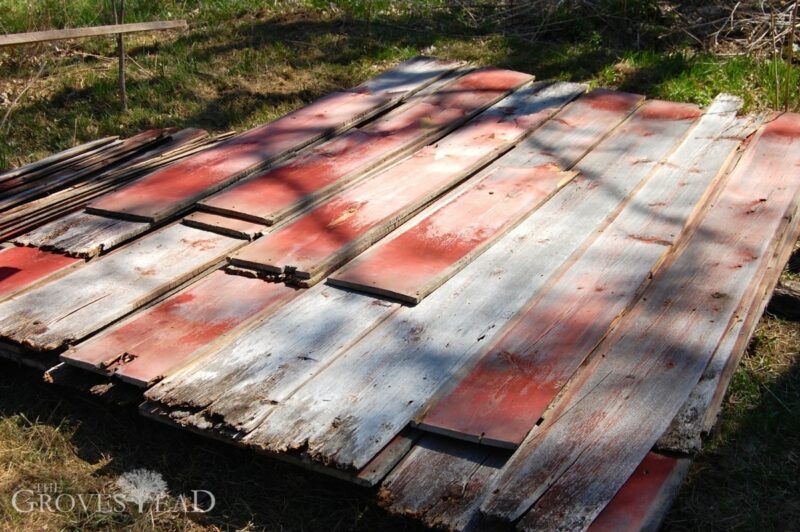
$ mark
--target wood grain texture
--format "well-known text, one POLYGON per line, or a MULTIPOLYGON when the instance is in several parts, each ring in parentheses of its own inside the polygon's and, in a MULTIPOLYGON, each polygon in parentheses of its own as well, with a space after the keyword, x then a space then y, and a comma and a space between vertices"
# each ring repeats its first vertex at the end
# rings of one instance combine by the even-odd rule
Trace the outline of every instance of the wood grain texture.
POLYGON ((31 286, 38 282, 81 262, 80 260, 49 252, 44 251, 34 248, 14 246, 0 250, 0 299, 6 298, 13 294, 31 286))
POLYGON ((54 350, 81 339, 129 313, 219 262, 222 257, 244 243, 237 240, 181 225, 172 225, 149 235, 117 251, 73 271, 54 281, 27 291, 0 304, 0 337, 39 350, 54 350))
MULTIPOLYGON (((560 172, 556 164, 524 167, 509 167, 498 161, 491 169, 471 180, 469 186, 422 220, 410 226, 403 226, 396 237, 379 244, 348 264, 329 279, 330 284, 347 287, 394 298, 415 304, 451 277, 482 252, 495 240, 519 223, 523 218, 548 199, 575 174, 560 172)), ((556 84, 542 91, 542 96, 555 99, 576 97, 585 90, 583 86, 575 84, 556 84)))
POLYGON ((658 530, 667 512, 678 493, 681 483, 688 473, 692 461, 688 458, 681 458, 650 452, 589 528, 590 532, 633 532, 658 530))
POLYGON ((647 104, 577 165, 584 174, 575 178, 548 202, 415 308, 400 308, 282 402, 272 407, 270 414, 243 441, 254 446, 281 452, 300 449, 314 460, 347 469, 361 467, 420 412, 434 393, 477 355, 562 266, 564 262, 593 236, 652 168, 686 132, 692 121, 686 120, 653 119, 647 104))
POLYGON ((738 98, 723 96, 717 99, 680 144, 632 195, 615 219, 569 269, 522 313, 511 328, 494 344, 489 346, 478 365, 450 392, 432 407, 420 424, 421 428, 492 445, 515 448, 519 445, 566 382, 632 302, 682 231, 695 217, 696 205, 723 174, 742 140, 755 130, 752 120, 735 117, 742 103, 738 98))
POLYGON ((500 450, 452 440, 440 436, 424 435, 380 486, 379 499, 381 505, 392 513, 418 519, 428 527, 450 530, 480 530, 478 506, 485 495, 486 487, 505 463, 508 454, 500 450))
POLYGON ((606 505, 660 437, 691 392, 725 334, 752 280, 768 265, 785 230, 797 234, 797 199, 800 182, 792 179, 800 165, 800 115, 784 114, 768 123, 752 143, 696 229, 649 285, 642 297, 597 350, 538 429, 531 432, 494 485, 494 495, 482 505, 482 511, 493 518, 508 522, 522 518, 522 525, 530 528, 559 526, 571 529, 585 529, 606 505))
POLYGON ((412 156, 374 177, 342 193, 231 257, 233 265, 263 270, 272 273, 283 273, 307 286, 316 283, 334 269, 358 254, 406 220, 415 212, 505 152, 530 129, 538 126, 570 99, 562 96, 558 99, 533 87, 513 94, 500 102, 471 122, 434 145, 421 149, 412 156))
POLYGON ((46 250, 54 250, 75 257, 90 258, 129 240, 145 232, 151 227, 149 223, 118 219, 81 212, 75 212, 13 239, 17 244, 36 247, 46 250))
POLYGON ((254 316, 288 301, 296 294, 295 290, 279 284, 227 274, 222 271, 217 271, 150 308, 70 349, 60 356, 64 362, 98 372, 119 377, 124 381, 142 387, 147 387, 191 359, 196 352, 225 335, 254 316))
POLYGON ((271 225, 334 194, 369 171, 386 165, 415 149, 443 135, 494 103, 524 82, 530 81, 531 76, 497 69, 481 69, 465 75, 442 86, 435 92, 408 104, 392 113, 361 128, 350 131, 315 148, 306 154, 285 164, 249 178, 199 203, 201 209, 271 225))
POLYGON ((237 238, 248 240, 253 240, 268 231, 268 228, 263 224, 216 214, 207 212, 195 212, 185 217, 182 221, 185 225, 237 238))
POLYGON ((179 410, 187 408, 197 411, 200 418, 219 420, 236 432, 248 432, 261 423, 275 405, 287 399, 294 390, 327 366, 331 361, 398 308, 399 304, 382 301, 322 285, 318 285, 282 307, 268 318, 237 337, 231 344, 215 351, 174 374, 149 390, 146 395, 147 399, 179 410))
POLYGON ((238 135, 215 147, 150 174, 125 187, 90 204, 87 211, 150 222, 160 221, 182 210, 198 200, 269 164, 274 163, 313 142, 346 129, 397 103, 455 68, 454 64, 427 60, 413 60, 399 66, 392 75, 393 83, 378 84, 373 93, 368 93, 369 88, 362 87, 362 92, 341 92, 333 93, 270 123, 238 135))

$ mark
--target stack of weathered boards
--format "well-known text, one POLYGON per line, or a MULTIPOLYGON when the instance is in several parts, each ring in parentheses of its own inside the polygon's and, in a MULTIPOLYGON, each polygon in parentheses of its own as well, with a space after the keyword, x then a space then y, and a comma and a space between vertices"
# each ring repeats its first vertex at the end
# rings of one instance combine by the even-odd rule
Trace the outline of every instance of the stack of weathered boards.
POLYGON ((85 210, 57 219, 21 236, 0 253, 0 331, 4 356, 46 369, 52 381, 93 371, 104 389, 145 388, 141 412, 157 419, 327 471, 367 485, 380 485, 381 503, 391 511, 415 516, 427 524, 460 529, 504 523, 522 528, 635 529, 656 524, 718 410, 722 395, 798 234, 797 200, 800 187, 800 115, 737 116, 741 101, 722 94, 706 109, 568 83, 534 83, 528 74, 420 58, 147 175, 90 202, 85 210))

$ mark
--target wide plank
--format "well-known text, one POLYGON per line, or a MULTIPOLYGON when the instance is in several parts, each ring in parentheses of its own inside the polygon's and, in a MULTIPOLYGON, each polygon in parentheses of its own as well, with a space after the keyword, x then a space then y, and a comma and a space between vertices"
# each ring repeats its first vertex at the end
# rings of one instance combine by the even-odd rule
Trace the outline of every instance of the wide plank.
POLYGON ((785 232, 797 238, 799 181, 795 178, 800 162, 800 115, 786 113, 768 122, 754 139, 695 230, 644 291, 641 298, 600 346, 541 424, 526 438, 494 485, 492 496, 481 506, 484 514, 509 523, 521 518, 525 528, 586 528, 607 504, 660 437, 691 392, 724 337, 747 290, 769 264, 785 232))
POLYGON ((142 306, 194 276, 218 263, 228 253, 242 245, 243 241, 176 224, 160 230, 50 282, 13 297, 0 304, 0 338, 42 351, 54 350, 81 339, 142 306))
POLYGON ((530 75, 499 69, 480 69, 449 82, 435 92, 361 128, 352 130, 313 149, 308 153, 285 164, 249 178, 199 203, 200 209, 270 225, 325 199, 371 170, 384 166, 408 152, 441 136, 496 102, 511 91, 532 79, 530 75))
POLYGON ((617 217, 555 283, 523 312, 498 341, 487 348, 479 363, 456 386, 433 405, 419 424, 421 428, 465 439, 511 448, 518 446, 562 387, 630 304, 696 212, 696 205, 723 174, 742 140, 756 129, 751 119, 737 119, 741 99, 724 95, 717 98, 683 141, 628 201, 617 217))
POLYGON ((237 432, 248 432, 258 425, 276 404, 287 399, 297 387, 317 373, 339 354, 398 308, 399 304, 374 299, 323 285, 317 285, 282 307, 265 320, 238 336, 234 341, 178 371, 148 391, 145 397, 166 407, 176 407, 178 414, 190 406, 201 419, 212 419, 237 432))
POLYGON ((60 356, 66 363, 117 377, 136 386, 145 387, 162 378, 172 370, 186 363, 198 351, 255 316, 288 301, 297 291, 284 285, 228 274, 219 270, 127 320, 71 348, 60 356))
POLYGON ((574 91, 559 95, 557 86, 550 90, 531 87, 513 94, 500 102, 471 122, 434 145, 423 148, 410 157, 376 176, 342 193, 231 257, 232 264, 275 273, 284 273, 290 280, 307 286, 315 284, 331 271, 354 257, 409 218, 415 212, 509 149, 529 131, 545 121, 574 96, 574 91))
POLYGON ((6 298, 13 294, 31 286, 40 281, 81 262, 80 260, 62 255, 28 247, 14 246, 0 250, 0 299, 6 298))
MULTIPOLYGON (((406 224, 394 233, 398 236, 383 241, 348 264, 329 278, 329 283, 398 299, 405 302, 416 304, 460 270, 555 193, 575 175, 560 171, 554 161, 545 165, 519 167, 507 166, 503 160, 498 162, 472 180, 470 186, 444 203, 430 215, 412 225, 406 224)), ((583 92, 583 86, 571 84, 556 84, 551 90, 576 96, 583 92)))
POLYGON ((127 241, 147 231, 151 227, 149 223, 105 217, 83 212, 75 212, 54 221, 15 238, 14 242, 21 245, 37 247, 46 250, 55 250, 74 257, 90 258, 127 241))
POLYGON ((483 349, 562 266, 571 255, 584 247, 663 156, 667 154, 693 123, 693 118, 673 119, 688 112, 686 107, 676 103, 671 112, 656 118, 646 104, 579 163, 580 174, 537 211, 416 307, 402 307, 334 360, 327 367, 296 390, 288 399, 272 407, 272 411, 242 442, 279 452, 301 448, 310 458, 342 468, 359 468, 422 410, 430 397, 483 349))
POLYGON ((382 85, 373 93, 362 87, 362 92, 341 92, 333 93, 270 123, 245 132, 200 153, 152 173, 121 189, 90 204, 86 209, 91 212, 149 222, 158 222, 186 208, 196 201, 322 138, 354 126, 402 100, 455 68, 455 64, 425 60, 410 60, 414 69, 410 76, 410 85, 400 82, 408 65, 401 64, 398 68, 398 79, 395 85, 382 85), (421 63, 424 74, 416 69, 421 63))

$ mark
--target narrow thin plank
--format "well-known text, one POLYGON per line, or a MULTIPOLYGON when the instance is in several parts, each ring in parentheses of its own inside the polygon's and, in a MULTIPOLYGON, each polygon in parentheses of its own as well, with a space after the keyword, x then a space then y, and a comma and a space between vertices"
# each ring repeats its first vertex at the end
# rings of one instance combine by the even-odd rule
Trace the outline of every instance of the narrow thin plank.
POLYGON ((486 492, 486 487, 503 466, 508 455, 503 451, 431 435, 424 435, 381 485, 379 496, 379 504, 392 513, 421 520, 427 527, 451 530, 478 530, 480 525, 478 508, 486 492))
POLYGON ((177 224, 167 227, 69 273, 54 281, 27 291, 0 304, 0 337, 39 350, 53 350, 83 338, 127 314, 217 263, 226 254, 242 245, 242 241, 177 224))
POLYGON ((536 86, 512 94, 468 124, 432 146, 424 148, 405 160, 376 176, 340 194, 298 219, 244 249, 230 258, 234 265, 285 274, 305 286, 313 285, 337 267, 351 259, 406 220, 418 210, 508 150, 528 132, 546 120, 574 96, 573 92, 558 95, 558 89, 540 91, 536 86))
POLYGON ((20 176, 42 170, 43 168, 63 162, 85 153, 110 144, 118 140, 119 136, 109 136, 73 147, 50 155, 44 158, 22 166, 4 171, 0 175, 0 183, 4 183, 9 180, 20 176))
POLYGON ((355 474, 354 481, 359 484, 372 487, 383 481, 394 468, 412 449, 422 435, 422 432, 412 428, 408 428, 401 432, 363 468, 355 474))
MULTIPOLYGON (((471 180, 471 185, 428 216, 412 225, 406 224, 397 231, 397 237, 382 242, 342 268, 327 280, 330 284, 347 287, 389 297, 416 304, 473 260, 494 242, 547 200, 575 175, 560 171, 554 162, 539 166, 517 167, 506 166, 502 160, 471 180)), ((572 84, 557 84, 544 91, 555 95, 576 97, 584 90, 583 86, 572 84)))
POLYGON ((16 246, 0 250, 0 299, 3 299, 23 289, 31 286, 37 282, 81 262, 80 260, 44 251, 34 248, 16 246))
MULTIPOLYGON (((427 65, 424 76, 414 70, 411 85, 400 85, 403 90, 397 91, 381 88, 373 94, 354 92, 333 93, 270 123, 236 136, 210 149, 150 174, 125 187, 90 204, 87 209, 92 212, 153 222, 158 222, 184 209, 196 201, 252 173, 286 157, 317 140, 347 129, 369 118, 406 98, 456 67, 453 63, 434 62, 427 65)), ((405 69, 402 63, 397 70, 402 73, 405 69)))
POLYGON ((283 285, 232 275, 217 271, 200 281, 169 297, 160 303, 105 331, 71 348, 60 356, 66 363, 109 375, 114 375, 131 384, 142 387, 147 387, 191 359, 194 354, 208 344, 219 339, 257 314, 286 302, 297 292, 283 285))
POLYGON ((433 394, 483 349, 563 265, 572 254, 587 246, 632 190, 636 188, 662 157, 666 156, 693 123, 691 108, 677 104, 666 114, 650 112, 665 105, 662 101, 647 103, 611 137, 595 148, 579 166, 583 172, 525 221, 415 308, 402 308, 356 343, 269 413, 265 420, 242 441, 279 452, 300 448, 313 459, 342 468, 359 468, 419 413, 433 394))
POLYGON ((138 23, 122 24, 41 31, 35 32, 0 35, 0 47, 20 45, 50 41, 90 37, 94 36, 113 35, 149 31, 160 31, 174 29, 184 29, 188 27, 186 20, 176 20, 174 21, 157 21, 138 23))
POLYGON ((792 179, 800 165, 800 115, 784 114, 768 123, 752 143, 692 235, 652 281, 637 304, 605 340, 537 430, 531 432, 495 483, 492 497, 482 505, 482 511, 494 519, 510 522, 523 517, 521 523, 528 528, 560 526, 570 529, 585 529, 607 504, 660 437, 691 392, 728 329, 751 282, 767 267, 785 232, 797 236, 799 181, 792 179))
POLYGON ((185 225, 237 238, 248 240, 252 240, 264 234, 269 228, 263 224, 216 214, 208 212, 195 212, 185 217, 182 221, 185 225))
POLYGON ((127 241, 145 232, 150 228, 150 224, 146 223, 105 217, 83 212, 75 212, 20 236, 15 238, 14 242, 21 245, 37 247, 46 250, 54 250, 75 257, 90 258, 127 241))
POLYGON ((678 493, 680 485, 687 474, 692 461, 685 457, 676 457, 650 452, 589 528, 589 532, 633 532, 658 530, 667 512, 678 493))
POLYGON ((315 148, 306 154, 283 165, 247 179, 199 203, 201 209, 271 225, 294 213, 322 201, 369 171, 389 163, 451 130, 496 102, 512 90, 532 79, 530 75, 497 69, 479 69, 448 83, 435 92, 397 111, 362 128, 353 130, 315 148))
POLYGON ((742 140, 756 129, 751 120, 736 118, 742 100, 729 96, 718 97, 683 141, 627 203, 617 217, 563 275, 523 312, 497 342, 487 347, 480 361, 461 382, 434 404, 420 423, 421 428, 457 437, 513 449, 519 445, 561 388, 635 298, 687 224, 696 218, 696 205, 722 176, 742 140))

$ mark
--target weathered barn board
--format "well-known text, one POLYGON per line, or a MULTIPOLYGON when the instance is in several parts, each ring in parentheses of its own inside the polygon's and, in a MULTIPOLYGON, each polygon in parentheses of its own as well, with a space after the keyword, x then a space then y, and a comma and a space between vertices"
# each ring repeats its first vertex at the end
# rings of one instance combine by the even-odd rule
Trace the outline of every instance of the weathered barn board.
POLYGON ((454 69, 456 65, 421 58, 402 64, 392 74, 386 73, 372 93, 368 84, 357 88, 358 92, 342 92, 334 93, 272 122, 239 135, 215 147, 150 174, 125 187, 90 204, 87 211, 149 222, 158 222, 184 209, 196 201, 269 164, 273 163, 315 141, 348 128, 395 104, 454 69))
POLYGON ((13 246, 0 250, 0 299, 6 298, 54 274, 81 262, 80 260, 28 247, 13 246))
POLYGON ((233 264, 274 273, 283 273, 305 285, 313 285, 332 270, 355 256, 409 218, 413 213, 439 196, 506 151, 528 131, 538 126, 576 95, 572 86, 561 85, 549 91, 533 87, 515 93, 500 102, 471 122, 434 145, 423 148, 410 157, 376 176, 340 194, 291 223, 249 246, 230 258, 233 264))
POLYGON ((690 220, 697 204, 722 175, 741 141, 756 129, 751 120, 735 117, 742 103, 738 98, 721 96, 712 104, 687 137, 630 199, 616 218, 563 275, 527 309, 498 341, 487 348, 479 364, 451 391, 430 409, 420 424, 421 428, 475 441, 512 448, 519 445, 561 388, 629 305, 690 220))
POLYGON ((271 225, 332 195, 367 172, 386 165, 391 162, 453 129, 496 102, 511 91, 532 79, 529 75, 498 69, 482 69, 467 74, 443 86, 437 91, 359 129, 355 129, 315 148, 306 154, 285 164, 249 178, 199 203, 199 207, 206 210, 271 225))
POLYGON ((379 496, 380 504, 392 513, 417 518, 430 527, 451 530, 476 530, 479 526, 479 505, 486 493, 487 486, 504 464, 508 453, 497 449, 452 440, 440 436, 424 435, 414 446, 381 485, 379 496))
MULTIPOLYGON (((416 304, 467 264, 549 198, 575 174, 560 172, 555 163, 522 167, 506 166, 507 155, 471 181, 469 186, 424 219, 403 226, 388 240, 382 242, 345 266, 329 279, 330 284, 352 288, 416 304)), ((571 89, 576 97, 584 90, 582 85, 557 85, 552 90, 571 89)))
POLYGON ((768 123, 754 140, 695 230, 645 290, 639 302, 632 308, 567 388, 566 393, 512 457, 494 485, 494 493, 482 506, 482 511, 493 518, 508 522, 522 518, 521 524, 527 528, 559 526, 570 529, 585 529, 608 503, 664 431, 691 392, 726 333, 752 281, 764 273, 785 233, 797 238, 799 181, 792 178, 800 164, 800 116, 786 113, 768 123))
POLYGON ((176 293, 154 306, 68 350, 60 356, 65 362, 107 374, 112 374, 134 385, 145 387, 160 379, 170 371, 187 362, 198 351, 258 314, 284 303, 296 294, 296 290, 279 284, 227 274, 223 271, 216 271, 200 281, 176 293))
POLYGON ((259 424, 275 404, 285 400, 301 385, 330 363, 333 359, 397 309, 400 305, 321 285, 318 285, 282 307, 265 320, 237 337, 235 341, 172 375, 146 393, 147 399, 180 409, 187 407, 200 410, 204 418, 221 420, 233 430, 247 432, 259 424))
MULTIPOLYGON (((614 135, 596 147, 578 166, 582 172, 547 203, 415 308, 400 308, 279 405, 274 405, 265 420, 242 440, 246 443, 278 452, 301 449, 313 459, 341 468, 360 468, 422 409, 430 397, 468 362, 501 330, 575 251, 580 249, 659 161, 687 131, 693 119, 668 119, 653 111, 664 108, 663 102, 651 102, 641 107, 614 135)), ((685 116, 686 106, 676 104, 672 110, 685 116)))
POLYGON ((149 223, 111 218, 83 212, 75 212, 31 231, 14 239, 17 244, 36 247, 47 250, 56 250, 71 256, 85 258, 90 258, 129 240, 145 232, 151 227, 149 223))
MULTIPOLYGON (((4 171, 0 173, 0 183, 6 183, 11 180, 24 175, 42 171, 44 168, 59 165, 65 162, 74 160, 81 155, 107 145, 114 143, 118 140, 119 136, 110 136, 82 144, 54 154, 26 165, 4 171)), ((5 187, 0 187, 0 190, 5 190, 5 187)))
POLYGON ((0 304, 0 338, 43 351, 58 349, 71 342, 79 340, 131 312, 219 262, 225 256, 245 242, 177 224, 167 227, 69 273, 52 282, 31 289, 0 304))
POLYGON ((633 532, 658 530, 668 510, 678 493, 680 485, 688 473, 691 462, 690 458, 669 456, 650 451, 634 472, 589 528, 589 532, 633 532))
POLYGON ((183 218, 182 222, 186 225, 236 238, 240 238, 248 240, 252 240, 264 234, 268 229, 264 224, 225 216, 207 212, 195 212, 183 218))

